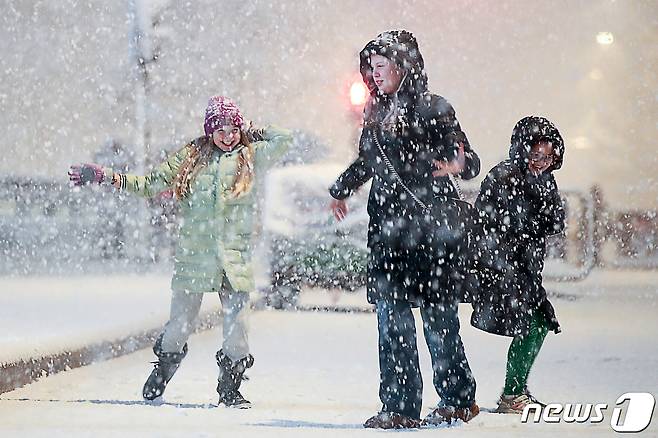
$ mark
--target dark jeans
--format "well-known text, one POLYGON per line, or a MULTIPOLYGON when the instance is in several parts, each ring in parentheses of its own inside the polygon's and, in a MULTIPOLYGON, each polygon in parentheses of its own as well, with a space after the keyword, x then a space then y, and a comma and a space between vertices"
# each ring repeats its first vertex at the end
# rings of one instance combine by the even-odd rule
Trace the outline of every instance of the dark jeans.
MULTIPOLYGON (((377 302, 377 310, 379 338, 380 388, 379 393, 383 406, 382 411, 399 413, 414 418, 420 418, 423 383, 419 365, 414 316, 409 302, 391 302, 382 300, 377 302)), ((467 360, 459 332, 460 325, 457 313, 457 302, 449 304, 428 303, 420 306, 425 338, 432 360, 434 386, 444 405, 459 407, 469 407, 474 403, 476 385, 467 360)))

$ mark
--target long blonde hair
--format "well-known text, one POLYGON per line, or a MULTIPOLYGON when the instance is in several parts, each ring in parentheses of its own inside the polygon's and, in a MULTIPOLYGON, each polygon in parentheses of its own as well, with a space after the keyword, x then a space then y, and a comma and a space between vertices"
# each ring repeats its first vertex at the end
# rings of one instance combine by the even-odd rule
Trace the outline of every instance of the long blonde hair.
MULTIPOLYGON (((174 179, 174 191, 176 198, 180 200, 184 198, 189 194, 191 182, 209 161, 216 146, 212 140, 212 137, 203 137, 200 139, 187 145, 188 151, 188 155, 184 162, 180 167, 174 179)), ((238 152, 238 160, 235 177, 231 189, 231 195, 233 199, 237 198, 248 192, 252 187, 254 176, 254 149, 245 131, 241 129, 240 132, 241 138, 239 144, 243 144, 243 148, 238 152)))

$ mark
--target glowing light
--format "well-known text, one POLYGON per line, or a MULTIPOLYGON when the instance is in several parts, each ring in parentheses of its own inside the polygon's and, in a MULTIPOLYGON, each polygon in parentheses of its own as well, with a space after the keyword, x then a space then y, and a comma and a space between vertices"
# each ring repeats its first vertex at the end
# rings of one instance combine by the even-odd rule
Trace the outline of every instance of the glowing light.
POLYGON ((614 41, 614 37, 612 33, 610 32, 599 32, 596 36, 596 40, 598 44, 603 45, 611 45, 614 41))
POLYGON ((603 79, 603 72, 599 69, 597 68, 593 68, 590 72, 589 74, 589 78, 596 81, 603 79))
POLYGON ((351 85, 349 93, 350 95, 350 101, 352 105, 357 106, 361 106, 365 104, 367 95, 367 91, 365 85, 360 81, 356 81, 351 85))
POLYGON ((569 142, 575 149, 584 150, 589 149, 593 146, 588 138, 583 136, 579 136, 572 138, 570 142, 569 142))

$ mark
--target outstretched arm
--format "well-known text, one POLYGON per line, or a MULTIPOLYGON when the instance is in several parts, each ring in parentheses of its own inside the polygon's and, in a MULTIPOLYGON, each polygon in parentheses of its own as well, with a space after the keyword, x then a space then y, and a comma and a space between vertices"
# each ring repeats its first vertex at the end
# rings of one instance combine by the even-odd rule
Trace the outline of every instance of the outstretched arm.
POLYGON ((365 149, 368 143, 367 137, 369 130, 363 129, 359 144, 359 155, 351 165, 343 172, 329 189, 329 192, 332 197, 330 208, 336 220, 342 221, 348 213, 348 207, 346 202, 346 198, 350 197, 355 191, 369 180, 373 176, 374 172, 373 168, 368 162, 365 149))
POLYGON ((154 169, 147 176, 140 176, 128 174, 118 174, 118 178, 115 178, 115 187, 128 191, 142 197, 150 198, 155 196, 167 189, 172 187, 175 178, 181 166, 187 157, 191 146, 187 145, 171 156, 164 162, 154 169))
POLYGON ((93 163, 85 163, 83 164, 79 164, 71 165, 68 174, 71 184, 75 186, 82 186, 90 184, 113 184, 114 180, 114 174, 110 168, 104 168, 103 166, 93 163))
POLYGON ((152 197, 171 187, 174 179, 181 165, 187 157, 189 150, 189 145, 186 146, 173 155, 167 160, 156 168, 146 176, 116 173, 110 168, 103 167, 97 164, 90 163, 79 165, 72 165, 69 171, 69 177, 73 185, 79 186, 92 183, 103 184, 110 184, 119 189, 128 191, 147 198, 152 197))
POLYGON ((349 197, 360 187, 368 181, 372 177, 374 172, 372 167, 368 162, 365 149, 367 141, 367 137, 369 130, 364 129, 361 135, 359 149, 359 156, 353 162, 337 179, 329 189, 330 194, 334 199, 343 200, 349 197))

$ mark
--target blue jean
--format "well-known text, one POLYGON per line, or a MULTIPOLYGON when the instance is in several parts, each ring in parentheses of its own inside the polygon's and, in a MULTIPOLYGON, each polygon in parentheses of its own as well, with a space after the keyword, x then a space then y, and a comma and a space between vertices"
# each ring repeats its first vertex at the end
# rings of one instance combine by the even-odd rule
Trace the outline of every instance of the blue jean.
MULTIPOLYGON (((380 386, 379 393, 383 405, 382 410, 388 412, 396 412, 414 418, 420 418, 423 384, 419 365, 414 316, 409 302, 390 302, 381 300, 377 302, 377 311, 379 335, 380 386)), ((468 407, 474 403, 476 385, 467 360, 459 332, 460 326, 457 311, 457 302, 447 304, 425 303, 420 307, 425 339, 428 346, 432 362, 434 386, 444 405, 459 407, 468 407)))

